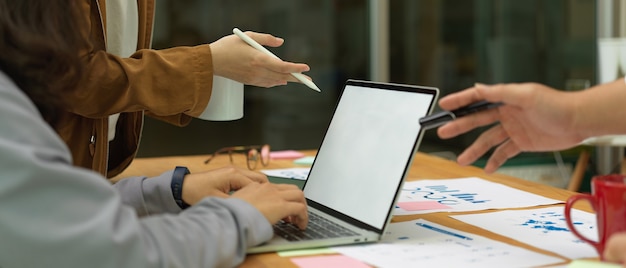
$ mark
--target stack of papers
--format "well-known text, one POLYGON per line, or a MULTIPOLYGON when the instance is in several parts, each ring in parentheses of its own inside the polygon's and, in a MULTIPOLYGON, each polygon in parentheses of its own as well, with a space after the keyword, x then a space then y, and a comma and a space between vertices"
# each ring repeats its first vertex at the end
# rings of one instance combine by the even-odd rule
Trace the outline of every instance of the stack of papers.
MULTIPOLYGON (((553 252, 570 259, 591 258, 595 258, 599 257, 595 249, 590 245, 581 240, 577 237, 569 230, 565 221, 564 210, 564 206, 525 210, 512 210, 478 214, 450 216, 451 217, 482 228, 501 235, 506 236, 530 245, 553 252)), ((596 226, 596 219, 594 214, 574 209, 571 213, 573 220, 579 232, 591 240, 598 241, 598 232, 596 226)))
POLYGON ((565 260, 545 255, 473 234, 459 231, 435 223, 420 219, 415 221, 395 223, 391 224, 382 242, 375 244, 370 244, 354 246, 338 247, 332 248, 337 252, 378 267, 512 267, 534 267, 565 262, 565 260))
MULTIPOLYGON (((377 267, 411 267, 420 266, 429 267, 532 267, 566 263, 566 259, 598 258, 594 248, 574 236, 568 228, 564 220, 564 205, 554 207, 508 210, 477 214, 455 215, 450 217, 559 255, 563 258, 542 254, 470 233, 464 232, 421 219, 413 221, 390 224, 389 229, 380 243, 330 248, 334 251, 377 267)), ((494 209, 523 208, 564 203, 562 201, 548 198, 478 178, 466 178, 439 180, 424 180, 405 182, 393 215, 408 215, 441 212, 464 212, 494 209)), ((594 214, 574 209, 572 214, 579 232, 593 240, 597 240, 597 232, 594 214)), ((294 168, 262 171, 269 176, 284 177, 304 180, 308 174, 309 168, 294 168)))
POLYGON ((274 169, 262 170, 260 171, 268 176, 273 177, 301 180, 306 180, 307 177, 310 170, 310 168, 287 168, 285 169, 274 169))

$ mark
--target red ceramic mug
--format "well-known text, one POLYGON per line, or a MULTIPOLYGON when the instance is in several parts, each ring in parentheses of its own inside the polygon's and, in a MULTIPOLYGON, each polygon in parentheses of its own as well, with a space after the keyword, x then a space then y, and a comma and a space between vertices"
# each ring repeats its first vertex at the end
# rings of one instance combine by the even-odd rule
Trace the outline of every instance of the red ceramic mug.
POLYGON ((626 176, 617 174, 601 175, 592 178, 592 194, 577 194, 570 197, 567 201, 565 207, 565 218, 568 226, 573 234, 582 240, 592 245, 596 250, 601 258, 607 241, 614 234, 620 232, 626 232, 626 176), (598 235, 598 241, 594 241, 580 234, 573 223, 570 215, 573 205, 579 200, 587 200, 595 211, 596 215, 598 235))

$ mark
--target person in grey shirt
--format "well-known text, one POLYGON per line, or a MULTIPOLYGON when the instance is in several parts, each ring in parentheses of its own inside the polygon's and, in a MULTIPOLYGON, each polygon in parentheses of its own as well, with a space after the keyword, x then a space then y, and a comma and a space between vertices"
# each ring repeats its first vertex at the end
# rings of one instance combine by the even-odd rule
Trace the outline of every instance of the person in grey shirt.
POLYGON ((0 268, 23 267, 233 267, 243 262, 247 248, 271 239, 273 232, 270 225, 284 218, 302 228, 306 228, 307 218, 305 202, 302 192, 293 185, 280 185, 246 179, 246 175, 232 177, 232 168, 214 172, 215 180, 203 184, 212 188, 199 193, 216 192, 216 196, 202 196, 192 190, 184 191, 187 180, 198 181, 201 176, 186 173, 183 167, 154 178, 137 177, 125 179, 113 186, 98 173, 73 166, 70 151, 50 126, 55 123, 55 111, 61 107, 58 96, 67 88, 74 86, 81 73, 81 62, 75 49, 80 42, 85 42, 81 30, 77 28, 75 0, 0 0, 0 134, 0 268))

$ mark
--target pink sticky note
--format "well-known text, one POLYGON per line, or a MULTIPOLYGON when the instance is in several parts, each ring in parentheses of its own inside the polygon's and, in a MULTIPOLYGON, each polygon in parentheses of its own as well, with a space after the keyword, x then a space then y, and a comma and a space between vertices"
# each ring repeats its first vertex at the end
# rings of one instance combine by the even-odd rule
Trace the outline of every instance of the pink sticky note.
POLYGON ((415 202, 399 202, 398 205, 401 208, 407 211, 426 210, 446 209, 450 209, 451 207, 438 203, 440 202, 434 201, 419 201, 415 202))
POLYGON ((281 151, 271 151, 270 154, 270 158, 273 159, 293 159, 303 157, 304 155, 303 153, 293 150, 285 150, 281 151))
POLYGON ((321 267, 328 268, 343 268, 347 267, 354 268, 371 268, 371 266, 359 261, 349 257, 342 255, 320 255, 322 256, 302 257, 289 259, 299 267, 304 268, 317 268, 321 267))

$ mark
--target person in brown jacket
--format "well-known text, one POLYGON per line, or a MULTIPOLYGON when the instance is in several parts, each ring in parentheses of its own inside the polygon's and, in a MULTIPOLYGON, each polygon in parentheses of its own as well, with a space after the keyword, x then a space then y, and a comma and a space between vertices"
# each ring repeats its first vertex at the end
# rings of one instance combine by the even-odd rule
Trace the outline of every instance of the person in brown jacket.
MULTIPOLYGON (((180 126, 186 125, 204 111, 210 99, 213 75, 218 75, 247 84, 265 87, 270 87, 298 81, 289 74, 309 71, 308 65, 285 62, 266 55, 249 46, 233 34, 211 43, 192 47, 178 47, 161 50, 150 50, 155 8, 154 0, 82 0, 80 5, 85 18, 85 30, 91 41, 80 53, 86 64, 85 74, 74 92, 66 95, 67 109, 55 127, 56 131, 69 146, 75 165, 94 170, 110 178, 120 173, 130 164, 136 153, 141 135, 144 114, 180 126), (108 52, 115 49, 117 53, 108 52)), ((255 40, 265 46, 280 46, 284 40, 265 34, 246 32, 255 40)))

